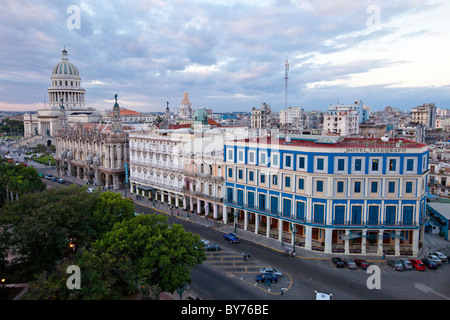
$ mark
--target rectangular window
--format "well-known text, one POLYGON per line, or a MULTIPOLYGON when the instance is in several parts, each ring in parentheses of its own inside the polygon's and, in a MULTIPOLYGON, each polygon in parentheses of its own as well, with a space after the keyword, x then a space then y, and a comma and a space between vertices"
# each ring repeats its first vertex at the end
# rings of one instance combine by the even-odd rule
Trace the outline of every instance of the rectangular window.
POLYGON ((247 203, 249 208, 254 208, 254 192, 248 192, 247 195, 247 203))
POLYGON ((285 177, 285 186, 286 188, 290 188, 291 186, 290 187, 291 178, 289 177, 285 177))
POLYGON ((261 174, 260 177, 260 182, 264 184, 265 182, 265 174, 261 174))
POLYGON ((317 161, 317 170, 324 170, 324 159, 320 158, 318 158, 317 161))
POLYGON ((238 197, 237 201, 238 205, 243 205, 244 199, 244 191, 240 189, 238 189, 237 192, 237 199, 238 197))
POLYGON ((361 225, 362 221, 361 219, 362 217, 362 206, 358 206, 354 205, 353 207, 352 205, 352 220, 351 220, 353 225, 361 225))
POLYGON ((299 178, 298 181, 298 187, 300 190, 304 190, 304 180, 303 178, 299 178))
POLYGON ((278 166, 279 164, 279 155, 277 154, 272 154, 272 166, 278 166))
POLYGON ((378 171, 379 169, 379 160, 377 159, 373 159, 372 162, 372 171, 378 171))
POLYGON ((229 202, 232 202, 233 200, 233 188, 229 188, 231 187, 227 188, 227 198, 229 202))
POLYGON ((253 182, 254 180, 254 173, 255 172, 251 171, 249 173, 249 181, 253 182))
POLYGON ((260 159, 259 163, 260 165, 264 165, 268 164, 266 162, 266 154, 264 153, 260 153, 260 159))
POLYGON ((291 213, 291 200, 289 199, 283 199, 283 216, 288 217, 290 217, 291 213))
POLYGON ((334 224, 341 225, 343 225, 345 222, 345 206, 343 205, 336 205, 335 208, 334 224))
POLYGON ((378 182, 374 181, 372 181, 371 184, 371 193, 377 193, 378 191, 378 182))
POLYGON ((412 187, 413 189, 413 183, 409 181, 407 183, 406 181, 405 192, 406 193, 411 193, 413 192, 412 187))
POLYGON ((371 225, 378 225, 378 221, 379 207, 377 206, 369 206, 368 220, 368 224, 371 225))
POLYGON ((412 225, 413 223, 413 215, 414 207, 412 206, 404 206, 403 209, 403 225, 412 225))
POLYGON ((314 208, 313 206, 314 211, 313 222, 316 223, 322 224, 324 223, 324 219, 325 205, 321 204, 314 204, 314 208))
POLYGON ((249 163, 255 163, 255 153, 253 152, 249 152, 249 163))
POLYGON ((299 157, 299 168, 301 169, 305 169, 305 157, 299 157))
POLYGON ((386 211, 385 224, 388 225, 395 225, 396 217, 396 207, 394 206, 386 206, 386 211))
POLYGON ((390 181, 392 182, 388 182, 388 193, 395 193, 395 182, 394 182, 390 181))
POLYGON ((344 171, 345 169, 345 159, 338 159, 338 171, 344 171))
POLYGON ((233 150, 228 150, 228 161, 233 161, 233 150))
POLYGON ((353 170, 357 171, 361 171, 362 169, 362 159, 355 159, 355 169, 353 170))
POLYGON ((266 207, 266 195, 264 194, 259 194, 259 210, 264 211, 265 211, 266 207))
POLYGON ((239 152, 238 150, 238 160, 241 162, 245 161, 244 160, 244 152, 240 150, 239 152))
POLYGON ((390 159, 389 162, 389 171, 396 171, 396 159, 390 159))
POLYGON ((316 187, 316 191, 319 192, 323 192, 323 181, 319 180, 320 181, 317 181, 316 187))
POLYGON ((338 181, 337 184, 337 193, 343 193, 344 191, 344 182, 342 181, 338 181))
POLYGON ((355 181, 354 186, 354 193, 361 193, 361 182, 359 181, 355 181))
POLYGON ((277 180, 278 176, 277 175, 273 175, 272 178, 272 184, 276 186, 278 182, 278 178, 277 180))
POLYGON ((413 171, 414 169, 414 159, 407 159, 407 169, 405 170, 409 171, 413 171))
POLYGON ((278 213, 278 197, 274 196, 272 196, 271 199, 271 213, 275 213, 274 214, 278 213))
POLYGON ((285 156, 285 167, 291 167, 292 163, 292 157, 290 156, 285 156))
POLYGON ((244 170, 240 169, 238 171, 238 179, 243 179, 243 171, 244 170))
POLYGON ((303 202, 297 201, 296 210, 296 219, 304 221, 305 217, 305 203, 303 202))
POLYGON ((234 169, 230 168, 228 170, 228 177, 231 178, 233 177, 233 170, 234 169))

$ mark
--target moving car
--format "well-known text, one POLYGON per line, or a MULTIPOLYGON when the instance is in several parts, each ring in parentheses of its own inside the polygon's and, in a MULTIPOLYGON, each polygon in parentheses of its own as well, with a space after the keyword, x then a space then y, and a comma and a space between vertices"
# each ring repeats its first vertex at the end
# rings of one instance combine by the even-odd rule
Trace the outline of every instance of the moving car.
POLYGON ((51 181, 57 181, 58 179, 59 178, 53 176, 49 178, 51 181))
POLYGON ((363 268, 361 269, 366 269, 368 268, 370 264, 366 261, 362 259, 354 259, 354 261, 358 267, 363 268))
POLYGON ((423 264, 421 260, 415 259, 411 259, 409 260, 414 268, 419 271, 425 271, 425 269, 426 269, 424 264, 423 264))
POLYGON ((94 188, 88 188, 87 191, 89 193, 93 193, 94 192, 94 188))
POLYGON ((233 243, 235 243, 239 242, 240 239, 234 234, 232 233, 226 233, 228 234, 224 234, 223 237, 224 239, 229 241, 233 243))
POLYGON ((48 174, 44 176, 46 177, 45 178, 50 180, 53 176, 54 175, 48 174))
POLYGON ((268 282, 274 283, 278 281, 278 276, 274 274, 262 273, 264 274, 258 274, 256 277, 256 281, 260 283, 270 281, 268 282))
POLYGON ((353 259, 344 259, 344 262, 347 268, 350 269, 357 269, 357 266, 353 259))
POLYGON ((404 267, 402 263, 401 262, 397 260, 390 259, 388 260, 387 261, 388 265, 392 266, 395 269, 393 270, 399 271, 403 271, 404 269, 404 267))
POLYGON ((63 179, 58 179, 57 182, 61 184, 64 184, 65 182, 65 180, 63 179))
POLYGON ((412 270, 413 268, 412 264, 411 263, 408 259, 400 259, 399 261, 402 263, 405 270, 412 270))
POLYGON ((259 274, 273 274, 279 277, 282 277, 283 275, 284 274, 280 271, 274 268, 270 267, 265 267, 267 268, 261 268, 259 272, 261 273, 259 274))
POLYGON ((442 253, 440 252, 430 252, 431 255, 435 255, 436 256, 443 262, 448 262, 448 257, 442 253))
POLYGON ((335 267, 340 268, 344 268, 345 266, 344 261, 340 258, 338 257, 334 257, 331 259, 335 267))
POLYGON ((217 251, 221 250, 221 247, 217 244, 208 244, 205 249, 207 251, 217 251))
POLYGON ((429 259, 426 258, 422 259, 421 260, 426 267, 430 269, 437 269, 438 267, 438 266, 434 260, 427 258, 429 259))

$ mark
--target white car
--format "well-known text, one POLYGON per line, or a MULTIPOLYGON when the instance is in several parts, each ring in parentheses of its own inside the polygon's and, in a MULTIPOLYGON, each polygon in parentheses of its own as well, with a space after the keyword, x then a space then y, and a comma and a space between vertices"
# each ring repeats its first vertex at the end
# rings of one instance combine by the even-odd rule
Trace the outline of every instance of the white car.
POLYGON ((89 193, 93 193, 94 192, 94 188, 88 188, 87 191, 89 193))
POLYGON ((329 294, 323 293, 316 291, 315 290, 315 295, 316 299, 314 300, 331 300, 333 295, 332 294, 332 293, 329 294))
POLYGON ((448 260, 447 256, 440 252, 431 252, 431 255, 437 256, 442 262, 447 262, 448 260))
POLYGON ((412 270, 413 268, 412 264, 411 263, 408 259, 400 259, 399 261, 401 262, 404 267, 405 270, 412 270))
POLYGON ((434 255, 430 254, 432 255, 428 255, 428 258, 434 261, 437 265, 441 265, 442 263, 441 259, 438 256, 434 255))
POLYGON ((270 267, 265 267, 267 268, 261 268, 260 271, 261 274, 273 274, 279 277, 282 277, 283 275, 284 274, 280 271, 274 268, 270 267))

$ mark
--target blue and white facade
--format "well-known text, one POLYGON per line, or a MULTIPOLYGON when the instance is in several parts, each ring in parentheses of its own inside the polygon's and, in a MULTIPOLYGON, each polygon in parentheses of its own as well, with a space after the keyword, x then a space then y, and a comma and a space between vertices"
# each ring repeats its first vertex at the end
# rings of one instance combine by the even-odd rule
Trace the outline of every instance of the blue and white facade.
POLYGON ((226 142, 224 148, 225 174, 224 223, 234 223, 234 213, 237 218, 237 224, 244 229, 312 250, 318 250, 328 253, 334 252, 372 254, 380 255, 384 253, 417 255, 423 235, 426 200, 429 151, 426 145, 408 141, 399 142, 365 141, 340 137, 305 136, 287 138, 260 138, 230 141, 226 142))

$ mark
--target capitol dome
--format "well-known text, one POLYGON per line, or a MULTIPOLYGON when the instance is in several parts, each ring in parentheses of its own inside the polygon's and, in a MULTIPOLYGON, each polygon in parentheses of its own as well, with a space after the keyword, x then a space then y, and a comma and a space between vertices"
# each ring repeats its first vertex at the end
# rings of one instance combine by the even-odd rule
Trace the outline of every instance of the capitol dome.
POLYGON ((52 78, 54 78, 54 76, 58 77, 73 76, 79 79, 80 77, 79 72, 75 65, 70 62, 69 61, 68 56, 68 52, 64 49, 62 52, 62 59, 53 69, 52 74, 52 78))
POLYGON ((85 109, 85 90, 81 86, 81 78, 77 67, 69 61, 68 52, 64 49, 62 52, 62 60, 53 68, 51 78, 51 87, 48 88, 49 100, 49 104, 52 109, 58 109, 63 105, 67 110, 74 109, 85 109))

